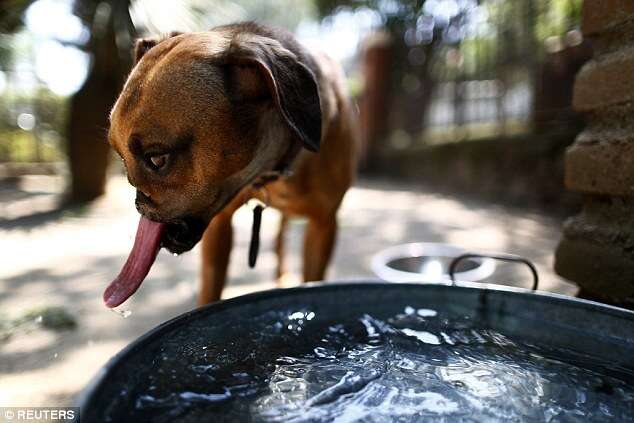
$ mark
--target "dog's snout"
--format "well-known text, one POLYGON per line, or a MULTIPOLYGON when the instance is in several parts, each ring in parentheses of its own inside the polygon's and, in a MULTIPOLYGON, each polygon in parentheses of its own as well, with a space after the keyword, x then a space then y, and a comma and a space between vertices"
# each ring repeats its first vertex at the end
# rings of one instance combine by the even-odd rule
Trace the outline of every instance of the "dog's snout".
POLYGON ((141 190, 137 190, 135 202, 137 208, 144 206, 148 207, 154 207, 155 205, 154 201, 151 198, 151 197, 142 191, 141 190))
POLYGON ((135 179, 129 170, 128 170, 126 175, 128 182, 131 186, 136 187, 137 184, 135 179))
POLYGON ((126 167, 126 173, 127 179, 130 185, 137 189, 137 192, 141 192, 148 197, 150 197, 149 191, 147 189, 147 182, 144 174, 142 170, 135 166, 126 167))

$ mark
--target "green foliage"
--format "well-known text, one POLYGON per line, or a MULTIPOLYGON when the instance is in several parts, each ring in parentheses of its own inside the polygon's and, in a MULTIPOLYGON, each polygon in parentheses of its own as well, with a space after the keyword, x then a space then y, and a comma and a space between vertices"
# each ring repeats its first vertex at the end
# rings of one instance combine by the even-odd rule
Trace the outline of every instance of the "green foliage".
POLYGON ((63 158, 64 145, 62 141, 65 135, 68 112, 68 100, 59 96, 44 88, 38 90, 29 94, 19 94, 11 93, 4 95, 0 102, 0 161, 31 162, 37 157, 36 153, 39 147, 39 159, 43 161, 57 161, 63 158), (23 112, 15 109, 16 105, 29 106, 24 111, 34 114, 37 120, 37 125, 34 131, 25 131, 18 127, 16 121, 17 114, 23 112))
MULTIPOLYGON (((501 65, 526 62, 530 57, 539 57, 545 39, 552 36, 562 36, 572 29, 579 27, 583 0, 479 0, 477 4, 480 12, 487 16, 486 22, 479 22, 476 29, 470 20, 476 1, 469 5, 463 2, 462 8, 447 26, 434 28, 434 38, 444 37, 444 29, 450 26, 457 28, 462 32, 462 36, 456 40, 444 40, 455 46, 459 46, 462 57, 461 65, 467 68, 468 74, 493 68, 501 65)), ((377 12, 382 16, 386 29, 396 36, 397 43, 406 30, 415 26, 418 18, 424 14, 426 0, 316 0, 317 8, 322 17, 333 14, 344 8, 358 9, 369 8, 377 12)), ((444 63, 436 64, 436 69, 442 68, 442 72, 450 75, 456 71, 444 63)), ((436 56, 443 58, 447 52, 447 47, 439 43, 435 50, 442 50, 436 56)))
POLYGON ((342 8, 350 8, 354 9, 365 8, 369 8, 379 12, 386 17, 391 16, 403 19, 411 16, 412 13, 419 13, 426 0, 396 0, 392 1, 380 0, 315 0, 316 5, 321 17, 324 17, 335 13, 342 8))
POLYGON ((9 68, 12 62, 14 51, 13 38, 11 35, 21 30, 24 25, 24 12, 36 0, 3 0, 0 9, 0 70, 9 68))
POLYGON ((39 139, 31 132, 24 131, 19 129, 5 130, 0 131, 0 161, 21 162, 33 162, 37 157, 37 149, 39 148, 40 161, 47 162, 61 161, 64 157, 64 153, 60 139, 55 133, 46 132, 41 134, 39 139), (39 146, 36 144, 39 141, 39 146))
POLYGON ((6 341, 14 335, 21 333, 28 333, 39 328, 55 331, 64 331, 77 329, 77 320, 66 308, 57 306, 42 306, 27 311, 17 318, 11 319, 4 315, 0 315, 0 342, 6 341))
POLYGON ((64 307, 54 306, 44 306, 27 312, 17 321, 21 324, 30 322, 34 322, 46 329, 59 331, 72 329, 76 328, 77 324, 76 320, 73 315, 68 312, 64 307))
POLYGON ((525 67, 537 62, 543 56, 545 40, 550 37, 561 37, 571 30, 579 28, 581 18, 582 0, 557 0, 493 1, 489 0, 481 3, 488 16, 487 23, 490 30, 468 36, 460 44, 460 51, 464 59, 463 74, 476 76, 480 78, 491 78, 504 67, 525 67))
POLYGON ((535 32, 536 37, 540 40, 544 40, 548 37, 553 36, 562 36, 574 27, 578 28, 581 20, 582 6, 583 0, 550 0, 546 2, 543 0, 539 2, 540 12, 536 23, 535 32))
POLYGON ((298 26, 301 21, 315 17, 316 12, 312 1, 300 0, 244 0, 238 1, 220 0, 215 3, 213 8, 208 7, 208 2, 205 1, 206 8, 204 12, 205 20, 210 26, 229 23, 239 20, 254 20, 259 22, 287 28, 292 31, 298 26), (223 10, 227 12, 223 15, 223 10))
POLYGON ((201 31, 214 26, 249 20, 282 27, 293 30, 303 21, 316 18, 316 12, 313 0, 215 0, 211 6, 209 0, 186 0, 170 3, 168 7, 174 17, 168 21, 164 19, 165 0, 134 0, 132 4, 132 11, 136 22, 142 32, 154 33, 167 32, 174 30, 187 31, 201 31))
POLYGON ((6 34, 14 32, 22 27, 24 23, 23 20, 24 11, 36 0, 3 0, 0 9, 0 33, 6 34))
POLYGON ((42 87, 34 93, 32 97, 32 102, 35 113, 41 123, 46 125, 63 137, 66 132, 66 125, 68 114, 68 102, 66 98, 60 96, 45 88, 42 87))
POLYGON ((10 37, 6 35, 0 35, 0 69, 8 69, 11 63, 13 54, 12 47, 10 41, 11 41, 10 37))

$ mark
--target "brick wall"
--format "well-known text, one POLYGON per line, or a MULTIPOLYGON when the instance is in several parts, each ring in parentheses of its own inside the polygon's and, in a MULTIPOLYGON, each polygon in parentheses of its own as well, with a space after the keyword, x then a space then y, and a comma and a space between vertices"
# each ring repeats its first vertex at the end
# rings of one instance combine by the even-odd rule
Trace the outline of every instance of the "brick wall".
POLYGON ((595 57, 583 67, 577 77, 574 93, 574 107, 585 114, 587 126, 567 152, 565 166, 565 181, 567 189, 584 194, 584 207, 582 213, 566 221, 564 235, 556 252, 555 270, 561 275, 576 282, 582 288, 582 295, 618 303, 629 303, 634 297, 634 0, 586 0, 584 4, 583 33, 594 40, 595 57))

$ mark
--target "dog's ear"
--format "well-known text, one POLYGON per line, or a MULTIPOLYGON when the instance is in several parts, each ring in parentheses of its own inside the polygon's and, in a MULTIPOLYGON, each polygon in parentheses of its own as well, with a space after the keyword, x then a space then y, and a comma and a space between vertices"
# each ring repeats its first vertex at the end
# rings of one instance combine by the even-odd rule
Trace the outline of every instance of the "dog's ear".
POLYGON ((159 39, 155 38, 143 38, 141 39, 137 39, 135 43, 133 55, 134 57, 134 64, 138 63, 146 52, 159 43, 159 39))
POLYGON ((180 32, 174 31, 164 36, 160 37, 141 38, 136 40, 133 53, 134 64, 138 63, 145 54, 152 48, 161 42, 169 38, 183 34, 180 32))
POLYGON ((321 137, 321 112, 319 92, 315 75, 306 65, 300 62, 295 54, 282 46, 279 42, 273 39, 250 34, 246 36, 237 35, 232 41, 226 51, 225 59, 228 65, 233 66, 238 86, 244 95, 255 98, 269 95, 273 100, 279 112, 292 132, 307 149, 315 152, 319 150, 321 137))

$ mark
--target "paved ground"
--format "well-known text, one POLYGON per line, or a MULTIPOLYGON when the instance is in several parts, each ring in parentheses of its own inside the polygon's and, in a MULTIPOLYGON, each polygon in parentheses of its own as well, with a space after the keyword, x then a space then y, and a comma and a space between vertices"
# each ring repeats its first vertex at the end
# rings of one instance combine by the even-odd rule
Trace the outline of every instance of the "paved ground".
MULTIPOLYGON (((128 343, 157 324, 194 307, 198 264, 197 250, 176 258, 162 251, 146 282, 139 291, 122 309, 131 312, 127 318, 106 309, 101 302, 102 290, 119 271, 131 246, 138 218, 133 206, 133 194, 122 176, 111 179, 107 196, 90 207, 79 210, 55 210, 62 182, 56 177, 26 177, 16 183, 0 183, 0 309, 5 323, 41 306, 63 306, 78 320, 78 329, 62 332, 44 330, 35 325, 20 327, 8 340, 0 338, 0 406, 62 405, 71 403, 74 397, 109 358, 128 343)), ((363 181, 346 196, 340 217, 341 231, 336 255, 328 279, 346 279, 372 276, 370 265, 372 255, 384 247, 401 243, 419 241, 452 243, 470 249, 514 252, 530 258, 538 264, 543 281, 542 289, 568 294, 574 294, 574 287, 552 273, 552 253, 560 235, 560 222, 550 217, 514 209, 452 198, 376 181, 363 181)), ((264 214, 262 251, 255 271, 246 267, 250 222, 248 210, 241 210, 235 218, 236 244, 230 269, 231 277, 225 298, 257 290, 272 288, 275 263, 272 247, 278 216, 270 209, 264 214)), ((293 221, 288 237, 291 274, 283 280, 285 285, 298 284, 302 221, 293 221)), ((527 285, 526 272, 512 272, 507 266, 497 275, 527 285)))

